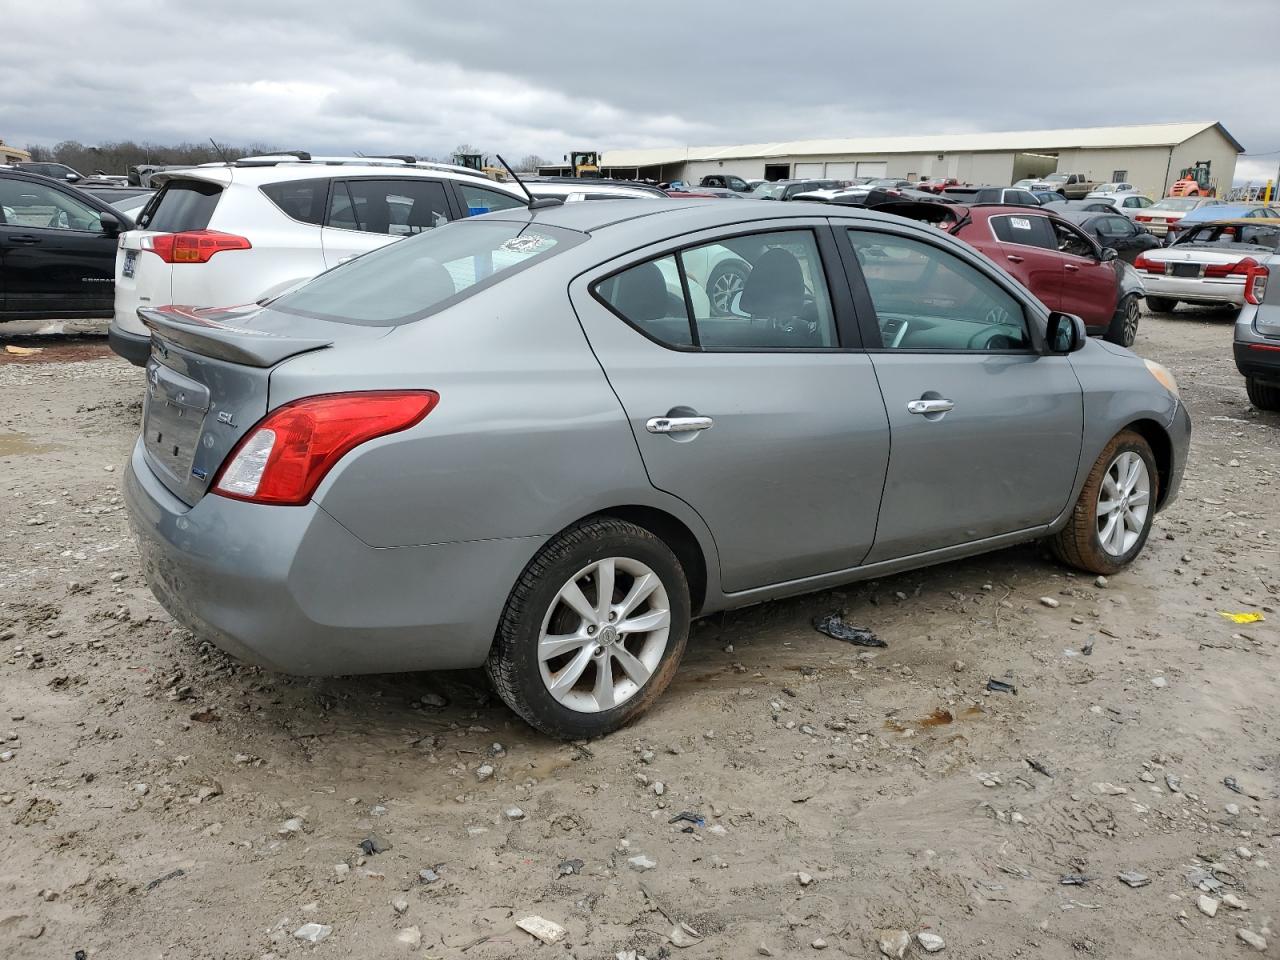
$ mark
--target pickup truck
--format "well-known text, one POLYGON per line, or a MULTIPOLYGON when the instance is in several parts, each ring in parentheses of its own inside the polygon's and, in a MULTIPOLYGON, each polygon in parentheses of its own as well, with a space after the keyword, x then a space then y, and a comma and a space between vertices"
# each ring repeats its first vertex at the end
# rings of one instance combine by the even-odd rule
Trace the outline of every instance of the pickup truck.
POLYGON ((1088 180, 1086 176, 1081 174, 1053 173, 1044 178, 1044 182, 1048 183, 1052 190, 1069 199, 1082 199, 1099 186, 1100 182, 1088 180))

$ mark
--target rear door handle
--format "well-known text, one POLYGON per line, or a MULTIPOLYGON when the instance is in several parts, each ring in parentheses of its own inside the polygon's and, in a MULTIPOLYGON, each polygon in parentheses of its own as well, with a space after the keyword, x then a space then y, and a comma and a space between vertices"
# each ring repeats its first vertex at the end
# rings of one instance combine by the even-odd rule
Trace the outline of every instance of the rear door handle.
POLYGON ((1076 265, 1067 263, 1069 264, 1065 264, 1065 270, 1072 272, 1078 272, 1080 268, 1076 265))
POLYGON ((711 428, 714 422, 712 418, 701 416, 692 416, 690 417, 660 417, 650 418, 646 423, 646 430, 652 434, 665 434, 684 433, 700 431, 711 428))
POLYGON ((1016 263, 1020 263, 1024 262, 1024 258, 1020 256, 1014 255, 1008 255, 1007 258, 1010 262, 1016 263))
POLYGON ((29 235, 12 235, 7 238, 11 243, 19 245, 33 245, 41 242, 41 238, 29 235))
POLYGON ((919 399, 907 402, 907 409, 909 413, 919 415, 948 412, 954 408, 955 404, 951 399, 919 399))

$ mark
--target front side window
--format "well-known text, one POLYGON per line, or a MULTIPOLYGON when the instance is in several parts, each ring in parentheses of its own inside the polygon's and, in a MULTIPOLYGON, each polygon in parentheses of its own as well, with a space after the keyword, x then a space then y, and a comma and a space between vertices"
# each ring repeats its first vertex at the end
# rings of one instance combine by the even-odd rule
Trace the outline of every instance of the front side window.
POLYGON ((102 233, 101 218, 97 210, 70 195, 44 185, 16 179, 0 179, 0 210, 5 224, 13 226, 102 233))
POLYGON ((449 214, 444 187, 436 181, 405 178, 393 180, 364 180, 338 181, 333 184, 327 225, 341 229, 397 236, 407 236, 421 233, 448 222, 449 214))
POLYGON ((457 183, 457 187, 462 198, 463 204, 467 209, 467 216, 475 216, 494 211, 528 206, 526 200, 502 192, 480 187, 467 183, 457 183))
POLYGON ((616 313, 647 336, 669 347, 706 350, 751 350, 830 349, 838 347, 832 306, 816 241, 811 231, 795 230, 723 238, 631 267, 600 282, 594 290, 616 313))
POLYGON ((856 229, 848 232, 875 308, 883 347, 892 350, 932 350, 989 352, 1006 351, 1027 352, 1032 346, 1021 304, 995 281, 955 255, 916 239, 856 229))
POLYGON ((1097 228, 1098 234, 1104 239, 1117 239, 1133 236, 1134 228, 1126 218, 1117 216, 1108 216, 1100 219, 1097 228))
POLYGON ((365 326, 396 326, 422 318, 586 239, 579 233, 544 225, 482 220, 457 222, 415 238, 384 246, 324 273, 293 292, 272 301, 271 308, 293 314, 365 326))
POLYGON ((1006 216, 991 217, 990 223, 996 238, 1002 242, 1053 250, 1058 248, 1057 241, 1047 217, 1041 216, 1024 216, 1010 215, 1006 216))
POLYGON ((1063 222, 1053 221, 1051 225, 1057 237, 1057 249, 1061 252, 1069 255, 1086 258, 1096 258, 1096 251, 1093 245, 1084 234, 1075 228, 1063 222))

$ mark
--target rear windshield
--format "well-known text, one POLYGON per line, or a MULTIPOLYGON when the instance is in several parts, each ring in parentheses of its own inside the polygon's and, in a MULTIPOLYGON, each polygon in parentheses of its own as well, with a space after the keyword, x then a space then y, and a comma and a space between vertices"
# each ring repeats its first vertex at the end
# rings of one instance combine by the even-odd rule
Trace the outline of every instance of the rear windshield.
POLYGON ((207 229, 222 192, 221 186, 204 181, 190 180, 172 180, 163 186, 138 218, 138 228, 171 233, 207 229))
POLYGON ((455 222, 378 249, 318 276, 313 281, 271 303, 272 309, 303 316, 365 326, 393 326, 412 322, 457 302, 587 238, 583 234, 542 224, 505 221, 472 220, 455 222))
POLYGON ((1196 208, 1200 201, 1196 198, 1165 198, 1152 205, 1152 209, 1179 211, 1188 211, 1196 208))

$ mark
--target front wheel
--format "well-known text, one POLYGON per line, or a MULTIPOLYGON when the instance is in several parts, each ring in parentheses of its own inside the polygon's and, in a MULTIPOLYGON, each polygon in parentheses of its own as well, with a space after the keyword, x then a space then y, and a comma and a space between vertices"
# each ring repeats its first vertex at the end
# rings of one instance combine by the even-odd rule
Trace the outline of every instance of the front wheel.
POLYGON ((1145 300, 1148 309, 1156 313, 1172 313, 1176 308, 1178 301, 1170 298, 1147 296, 1145 300))
POLYGON ((750 271, 749 265, 739 260, 727 260, 717 265, 711 272, 707 279, 706 290, 716 316, 726 316, 731 315, 737 296, 743 292, 747 276, 750 271))
POLYGON ((540 731, 562 739, 592 738, 614 731, 642 713, 668 686, 682 658, 689 631, 690 599, 686 577, 676 557, 663 541, 639 526, 604 516, 580 522, 552 539, 528 565, 509 596, 485 670, 497 693, 515 712, 540 731))
POLYGON ((1085 483, 1066 527, 1051 539, 1050 546, 1057 557, 1066 564, 1091 573, 1109 575, 1127 566, 1143 548, 1151 529, 1158 495, 1159 476, 1150 446, 1137 432, 1125 430, 1112 439, 1095 463, 1085 483))
POLYGON ((1138 296, 1134 294, 1129 294, 1122 298, 1112 319, 1105 336, 1107 341, 1126 347, 1131 347, 1135 341, 1141 313, 1138 296))

